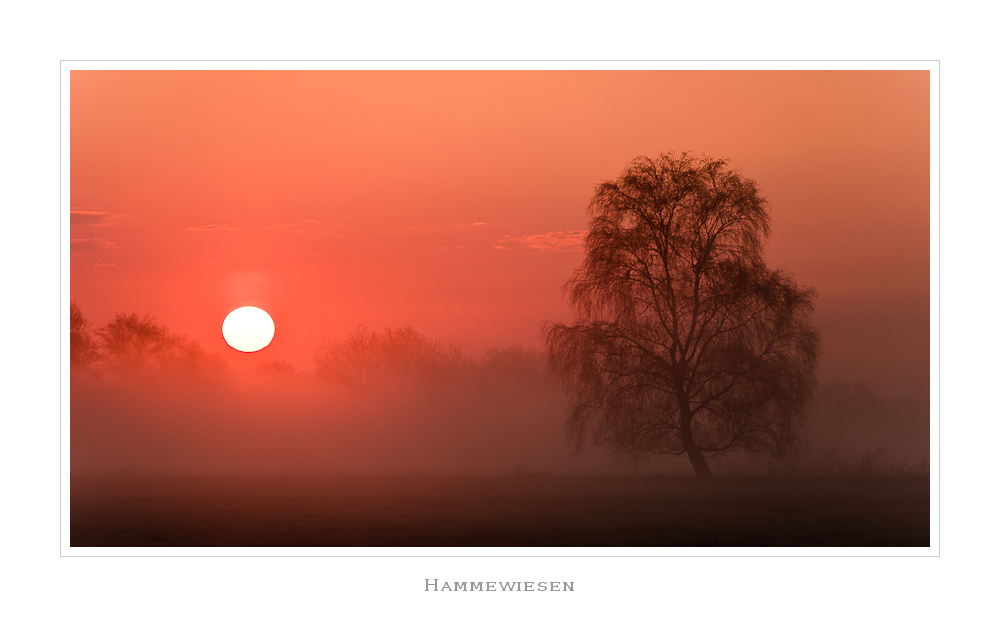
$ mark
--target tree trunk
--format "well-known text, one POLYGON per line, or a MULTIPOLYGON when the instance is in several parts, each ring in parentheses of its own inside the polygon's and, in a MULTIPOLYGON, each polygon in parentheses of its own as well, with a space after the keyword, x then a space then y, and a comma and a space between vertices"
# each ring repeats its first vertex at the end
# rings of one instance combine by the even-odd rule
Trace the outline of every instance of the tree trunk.
POLYGON ((711 473, 706 460, 701 450, 695 446, 687 450, 687 454, 690 461, 694 468, 697 477, 705 479, 713 477, 711 473))
POLYGON ((679 401, 681 405, 681 438, 684 449, 693 467, 697 477, 703 479, 711 478, 712 476, 703 453, 694 441, 691 424, 692 420, 692 414, 685 409, 688 405, 688 399, 684 398, 679 401))

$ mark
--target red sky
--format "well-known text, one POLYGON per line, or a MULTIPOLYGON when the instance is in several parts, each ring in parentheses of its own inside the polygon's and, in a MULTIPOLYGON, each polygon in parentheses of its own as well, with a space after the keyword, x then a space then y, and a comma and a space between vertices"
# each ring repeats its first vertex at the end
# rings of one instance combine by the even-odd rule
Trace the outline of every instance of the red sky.
POLYGON ((589 198, 596 183, 615 177, 632 158, 673 150, 727 158, 760 186, 770 203, 773 225, 767 260, 819 291, 816 320, 824 334, 823 380, 866 380, 887 395, 926 396, 929 381, 930 77, 927 71, 73 71, 71 75, 71 290, 89 320, 100 326, 118 312, 148 313, 238 367, 278 358, 310 371, 313 355, 324 337, 341 338, 361 323, 373 328, 408 325, 429 336, 460 344, 470 353, 515 342, 538 346, 541 321, 572 318, 560 287, 583 257, 579 244, 589 198), (227 347, 221 337, 221 322, 230 310, 249 303, 270 312, 278 327, 271 347, 249 357, 227 347))

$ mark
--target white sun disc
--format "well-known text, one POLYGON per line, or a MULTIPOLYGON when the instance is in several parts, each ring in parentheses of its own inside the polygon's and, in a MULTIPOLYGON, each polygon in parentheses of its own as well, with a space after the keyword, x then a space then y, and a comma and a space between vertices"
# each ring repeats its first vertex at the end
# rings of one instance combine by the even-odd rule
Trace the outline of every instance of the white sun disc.
POLYGON ((236 309, 228 314, 223 323, 222 328, 223 337, 230 346, 241 352, 255 352, 267 346, 273 338, 275 330, 273 321, 266 311, 252 306, 245 306, 236 309))

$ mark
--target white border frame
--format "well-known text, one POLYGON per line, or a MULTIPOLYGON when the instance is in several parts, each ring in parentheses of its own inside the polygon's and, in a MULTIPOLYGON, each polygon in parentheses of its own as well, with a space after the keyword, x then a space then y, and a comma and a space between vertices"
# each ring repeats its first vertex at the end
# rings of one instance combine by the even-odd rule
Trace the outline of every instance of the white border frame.
POLYGON ((60 555, 65 556, 200 556, 403 557, 755 557, 808 556, 831 557, 860 556, 883 557, 940 556, 940 171, 940 63, 936 61, 422 61, 129 61, 65 60, 60 63, 60 306, 63 326, 60 335, 60 555), (275 548, 124 548, 70 547, 70 425, 69 392, 70 218, 70 74, 72 70, 551 70, 859 70, 872 71, 925 70, 930 72, 930 333, 930 453, 931 547, 704 548, 640 547, 539 548, 371 547, 367 548, 307 547, 275 548))

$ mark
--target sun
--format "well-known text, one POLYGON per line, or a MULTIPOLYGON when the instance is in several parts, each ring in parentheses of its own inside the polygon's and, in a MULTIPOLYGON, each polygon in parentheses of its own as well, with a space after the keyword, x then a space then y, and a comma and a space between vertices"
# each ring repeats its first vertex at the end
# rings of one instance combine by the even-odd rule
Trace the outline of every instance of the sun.
POLYGON ((259 308, 251 306, 245 306, 236 309, 229 313, 222 324, 222 334, 227 343, 236 350, 249 353, 258 351, 269 345, 274 336, 275 328, 274 323, 268 313, 259 308))

